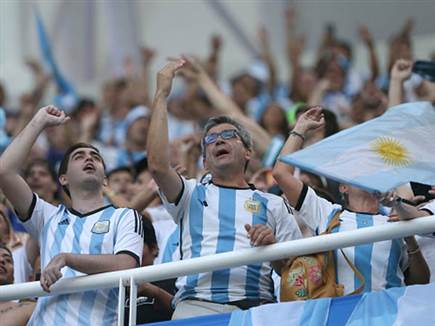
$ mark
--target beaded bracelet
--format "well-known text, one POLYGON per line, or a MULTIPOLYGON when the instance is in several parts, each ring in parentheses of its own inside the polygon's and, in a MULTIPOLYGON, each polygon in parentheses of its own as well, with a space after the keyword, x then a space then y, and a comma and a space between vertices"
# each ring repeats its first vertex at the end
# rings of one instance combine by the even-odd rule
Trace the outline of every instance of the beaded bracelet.
POLYGON ((303 134, 297 132, 292 130, 292 131, 289 132, 289 136, 294 135, 301 138, 303 142, 304 140, 305 142, 305 138, 303 134))
POLYGON ((419 252, 420 252, 420 248, 418 246, 417 248, 411 251, 406 252, 409 254, 407 255, 413 255, 419 252))

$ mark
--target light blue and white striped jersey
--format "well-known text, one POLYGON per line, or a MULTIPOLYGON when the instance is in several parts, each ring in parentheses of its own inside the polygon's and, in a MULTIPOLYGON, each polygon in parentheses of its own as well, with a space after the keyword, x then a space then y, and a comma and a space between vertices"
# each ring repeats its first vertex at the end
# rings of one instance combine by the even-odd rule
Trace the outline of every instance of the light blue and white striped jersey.
MULTIPOLYGON (((355 266, 365 276, 365 285, 364 292, 379 290, 387 288, 404 286, 404 276, 403 271, 407 268, 408 260, 405 242, 401 239, 396 239, 392 240, 365 244, 343 249, 344 253, 355 266)), ((325 231, 328 224, 336 212, 342 209, 341 205, 334 204, 316 195, 313 189, 304 186, 301 196, 297 205, 294 211, 295 216, 303 221, 311 230, 315 234, 319 234, 325 231)), ((333 232, 343 232, 373 226, 387 224, 388 216, 359 213, 344 210, 340 215, 340 226, 334 229, 333 232)), ((338 282, 344 285, 344 293, 350 293, 356 289, 361 285, 360 281, 344 258, 340 251, 335 251, 337 259, 336 269, 338 282)))
POLYGON ((176 261, 180 260, 179 237, 179 228, 177 224, 172 220, 162 220, 153 222, 153 226, 155 230, 157 243, 158 244, 159 252, 158 256, 154 259, 154 264, 158 264, 176 261))
MULTIPOLYGON (((136 259, 139 267, 141 262, 143 247, 143 232, 142 219, 133 209, 121 208, 116 209, 112 206, 107 206, 85 214, 81 214, 62 205, 56 207, 42 200, 35 194, 32 204, 30 218, 23 224, 35 239, 39 239, 41 259, 41 271, 47 266, 53 257, 62 252, 77 254, 88 254, 93 255, 127 253, 136 259)), ((40 298, 30 320, 28 325, 112 325, 117 322, 118 288, 62 295, 57 295, 40 298)), ((78 276, 84 274, 65 266, 62 270, 63 278, 78 276)))
MULTIPOLYGON (((301 233, 283 198, 249 188, 232 188, 217 186, 212 183, 202 184, 193 179, 189 180, 182 178, 184 187, 179 202, 172 204, 161 194, 165 206, 180 228, 181 238, 181 259, 186 259, 226 252, 235 251, 252 247, 244 226, 246 224, 254 225, 261 224, 266 225, 272 229, 278 242, 301 238, 301 233)), ((274 301, 273 282, 271 278, 272 268, 269 262, 260 263, 187 276, 179 278, 176 285, 179 290, 174 299, 174 303, 187 298, 195 298, 223 303, 248 299, 274 301)))

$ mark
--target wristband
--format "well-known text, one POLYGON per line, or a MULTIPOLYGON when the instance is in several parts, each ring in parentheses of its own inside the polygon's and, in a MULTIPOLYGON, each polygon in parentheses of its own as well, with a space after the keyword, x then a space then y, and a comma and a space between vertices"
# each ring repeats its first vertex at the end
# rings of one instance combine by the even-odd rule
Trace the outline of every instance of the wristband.
POLYGON ((304 140, 305 142, 305 138, 303 134, 297 132, 292 130, 291 132, 290 130, 289 136, 294 135, 301 138, 303 142, 304 140))
POLYGON ((417 248, 411 251, 407 251, 408 255, 413 255, 419 252, 420 252, 420 248, 418 246, 417 248))

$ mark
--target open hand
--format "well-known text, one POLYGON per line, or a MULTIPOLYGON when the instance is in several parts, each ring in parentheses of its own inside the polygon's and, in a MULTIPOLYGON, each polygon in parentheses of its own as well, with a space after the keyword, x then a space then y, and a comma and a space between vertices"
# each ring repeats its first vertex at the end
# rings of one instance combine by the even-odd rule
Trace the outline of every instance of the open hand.
POLYGON ((170 90, 171 92, 172 82, 175 76, 175 74, 187 61, 181 58, 176 58, 178 59, 173 59, 160 70, 157 74, 157 92, 159 92, 166 97, 169 96, 170 90))
POLYGON ((308 131, 314 130, 320 128, 324 126, 325 122, 323 111, 323 108, 320 106, 314 106, 301 115, 298 119, 294 128, 295 131, 304 134, 308 131))

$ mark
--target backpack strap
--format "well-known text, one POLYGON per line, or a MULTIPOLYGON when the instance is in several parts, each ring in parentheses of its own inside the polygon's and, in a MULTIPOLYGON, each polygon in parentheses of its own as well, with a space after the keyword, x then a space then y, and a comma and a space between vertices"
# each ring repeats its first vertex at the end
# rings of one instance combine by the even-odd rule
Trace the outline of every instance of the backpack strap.
MULTIPOLYGON (((361 284, 359 287, 352 292, 347 295, 352 295, 361 293, 364 289, 365 285, 365 279, 363 275, 362 274, 349 259, 345 254, 341 248, 340 250, 346 261, 357 277, 360 280, 361 284)), ((337 209, 329 223, 326 229, 322 234, 327 234, 331 233, 334 228, 340 225, 340 221, 339 217, 343 211, 343 209, 337 209)))
POLYGON ((352 292, 347 295, 352 295, 361 293, 364 289, 365 285, 365 279, 363 275, 362 274, 348 258, 345 254, 341 248, 340 250, 346 261, 353 271, 359 280, 360 280, 361 284, 359 287, 352 292))

